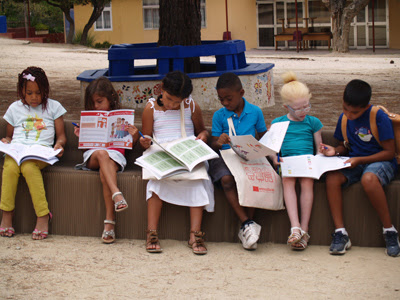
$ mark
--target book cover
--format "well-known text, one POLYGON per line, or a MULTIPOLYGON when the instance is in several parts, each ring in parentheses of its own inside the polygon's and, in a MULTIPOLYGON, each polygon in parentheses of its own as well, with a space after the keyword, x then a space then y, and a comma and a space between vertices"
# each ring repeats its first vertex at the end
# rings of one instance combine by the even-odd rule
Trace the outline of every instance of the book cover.
POLYGON ((79 149, 106 148, 121 148, 132 149, 133 145, 133 138, 128 132, 128 125, 134 125, 134 110, 124 109, 108 111, 98 111, 94 110, 90 111, 82 111, 81 113, 80 124, 79 149))

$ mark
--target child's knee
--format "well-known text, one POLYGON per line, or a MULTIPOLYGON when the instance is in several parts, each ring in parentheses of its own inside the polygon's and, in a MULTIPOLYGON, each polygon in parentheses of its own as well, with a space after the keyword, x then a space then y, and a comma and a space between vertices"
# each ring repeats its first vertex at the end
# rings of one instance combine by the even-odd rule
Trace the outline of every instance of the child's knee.
POLYGON ((331 186, 340 186, 344 183, 345 183, 347 179, 346 178, 341 172, 328 172, 326 176, 326 185, 331 186))
POLYGON ((25 162, 21 164, 21 173, 22 173, 24 177, 36 176, 38 173, 39 172, 40 174, 40 168, 35 161, 29 160, 30 161, 25 161, 25 162))
POLYGON ((236 188, 236 183, 233 176, 230 175, 226 175, 221 178, 221 185, 224 191, 228 191, 232 190, 236 188))
POLYGON ((361 183, 365 190, 366 189, 374 189, 378 186, 381 186, 380 180, 376 174, 369 172, 365 172, 361 179, 361 183))

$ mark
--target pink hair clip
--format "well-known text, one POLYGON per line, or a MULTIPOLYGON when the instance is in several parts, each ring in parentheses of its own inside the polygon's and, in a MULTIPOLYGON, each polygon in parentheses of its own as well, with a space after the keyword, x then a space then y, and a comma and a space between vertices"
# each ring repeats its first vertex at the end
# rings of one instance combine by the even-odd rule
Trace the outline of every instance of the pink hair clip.
POLYGON ((35 77, 30 74, 23 74, 23 78, 27 80, 29 80, 33 82, 35 81, 35 77))

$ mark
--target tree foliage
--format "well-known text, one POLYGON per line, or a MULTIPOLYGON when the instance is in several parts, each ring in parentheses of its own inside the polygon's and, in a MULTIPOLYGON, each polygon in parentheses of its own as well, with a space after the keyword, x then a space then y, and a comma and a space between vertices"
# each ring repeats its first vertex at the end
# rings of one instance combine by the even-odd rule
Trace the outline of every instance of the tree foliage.
POLYGON ((330 12, 332 19, 332 25, 333 43, 332 47, 334 51, 341 52, 349 52, 349 39, 350 25, 353 20, 362 9, 364 9, 369 2, 369 0, 350 0, 352 1, 344 0, 322 0, 330 12))

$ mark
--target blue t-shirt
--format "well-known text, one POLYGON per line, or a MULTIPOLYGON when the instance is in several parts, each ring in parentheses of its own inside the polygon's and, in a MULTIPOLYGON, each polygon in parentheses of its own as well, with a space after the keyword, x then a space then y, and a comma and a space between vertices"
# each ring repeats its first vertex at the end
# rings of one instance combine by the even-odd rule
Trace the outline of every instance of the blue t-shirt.
POLYGON ((290 121, 283 143, 281 147, 281 157, 292 156, 309 154, 314 155, 314 133, 320 130, 323 126, 319 119, 313 116, 306 115, 305 119, 302 121, 293 121, 288 118, 286 114, 273 120, 271 124, 279 122, 290 121))
MULTIPOLYGON (((354 120, 347 120, 347 135, 350 146, 349 155, 351 157, 360 157, 373 155, 383 150, 383 149, 372 135, 370 124, 370 112, 372 108, 372 104, 371 107, 364 112, 360 117, 354 120)), ((378 110, 376 117, 376 123, 378 130, 380 140, 383 141, 391 139, 394 139, 394 135, 392 122, 386 114, 382 110, 378 110)), ((344 141, 341 129, 341 125, 343 114, 342 113, 339 118, 334 135, 334 137, 340 141, 344 141)), ((397 170, 397 163, 395 158, 393 158, 392 162, 397 170)))
MULTIPOLYGON (((219 137, 223 133, 229 134, 229 129, 228 120, 231 116, 232 118, 235 129, 237 135, 251 135, 255 137, 255 132, 263 132, 267 131, 266 125, 264 119, 261 109, 257 106, 247 102, 245 98, 243 98, 244 102, 244 107, 242 112, 239 117, 234 111, 230 111, 224 107, 215 112, 213 116, 212 123, 212 136, 219 137)), ((226 144, 222 146, 222 149, 230 149, 229 145, 226 144)))

